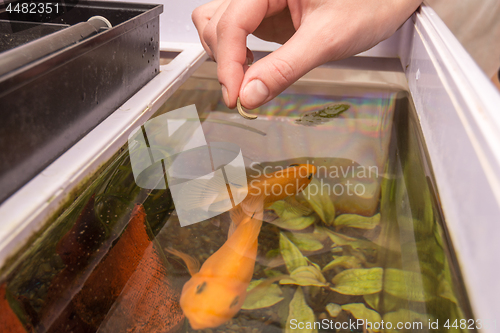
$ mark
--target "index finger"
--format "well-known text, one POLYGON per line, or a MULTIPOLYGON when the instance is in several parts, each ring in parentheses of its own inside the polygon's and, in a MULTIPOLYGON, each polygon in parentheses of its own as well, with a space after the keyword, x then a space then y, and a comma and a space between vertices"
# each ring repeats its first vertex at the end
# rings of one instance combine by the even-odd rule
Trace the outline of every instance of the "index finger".
POLYGON ((226 102, 230 108, 234 108, 243 79, 244 75, 244 66, 247 62, 247 58, 246 39, 248 35, 255 31, 265 17, 271 12, 280 12, 286 5, 286 1, 254 0, 234 0, 230 4, 219 20, 217 27, 217 71, 219 80, 227 92, 226 102))

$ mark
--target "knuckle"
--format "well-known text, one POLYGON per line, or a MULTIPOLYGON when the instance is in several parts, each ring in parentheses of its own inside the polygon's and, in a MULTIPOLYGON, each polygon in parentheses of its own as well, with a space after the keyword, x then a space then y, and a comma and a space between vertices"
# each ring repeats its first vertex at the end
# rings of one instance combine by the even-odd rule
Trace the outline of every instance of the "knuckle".
POLYGON ((194 23, 196 24, 202 16, 202 13, 200 7, 196 7, 191 14, 191 18, 194 23))
POLYGON ((210 8, 209 4, 204 4, 197 7, 192 11, 191 16, 194 22, 195 19, 199 20, 208 19, 209 19, 210 8))
POLYGON ((214 41, 215 37, 216 37, 213 25, 214 24, 208 23, 204 30, 202 34, 203 38, 207 44, 208 45, 210 46, 214 41))
POLYGON ((287 61, 283 59, 279 58, 275 58, 269 65, 269 71, 272 77, 276 82, 279 86, 288 85, 294 81, 295 77, 295 71, 292 65, 287 61))

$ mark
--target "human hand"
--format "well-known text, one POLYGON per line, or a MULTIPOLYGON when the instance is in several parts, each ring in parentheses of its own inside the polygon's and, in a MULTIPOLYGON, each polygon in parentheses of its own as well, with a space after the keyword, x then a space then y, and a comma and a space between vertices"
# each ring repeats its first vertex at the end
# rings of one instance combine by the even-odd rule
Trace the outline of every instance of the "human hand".
POLYGON ((223 98, 228 107, 234 108, 238 95, 244 107, 252 109, 264 104, 276 96, 310 70, 330 60, 339 60, 367 50, 393 34, 417 8, 422 0, 216 0, 199 7, 193 11, 192 18, 200 36, 201 41, 206 51, 217 63, 217 74, 222 87, 223 98), (246 38, 251 33, 262 39, 283 44, 280 48, 249 67, 248 65, 253 59, 252 53, 246 47, 246 38))

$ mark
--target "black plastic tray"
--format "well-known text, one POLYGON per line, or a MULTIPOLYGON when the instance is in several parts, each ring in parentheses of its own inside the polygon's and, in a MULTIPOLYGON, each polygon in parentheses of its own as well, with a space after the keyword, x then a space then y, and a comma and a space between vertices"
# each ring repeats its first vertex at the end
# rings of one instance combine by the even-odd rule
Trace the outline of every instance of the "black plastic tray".
POLYGON ((5 42, 3 49, 8 51, 0 53, 0 67, 7 66, 6 59, 12 59, 13 52, 23 58, 29 52, 39 35, 46 41, 54 40, 65 31, 52 24, 74 26, 96 15, 105 17, 113 25, 110 29, 99 31, 87 38, 75 42, 35 60, 31 59, 0 76, 0 203, 36 175, 113 112, 159 72, 159 16, 163 9, 162 5, 96 1, 79 1, 70 3, 59 1, 59 14, 35 15, 5 12, 9 2, 0 5, 0 19, 4 23, 2 33, 17 36, 10 45, 5 42), (13 22, 9 29, 5 29, 5 22, 13 22))

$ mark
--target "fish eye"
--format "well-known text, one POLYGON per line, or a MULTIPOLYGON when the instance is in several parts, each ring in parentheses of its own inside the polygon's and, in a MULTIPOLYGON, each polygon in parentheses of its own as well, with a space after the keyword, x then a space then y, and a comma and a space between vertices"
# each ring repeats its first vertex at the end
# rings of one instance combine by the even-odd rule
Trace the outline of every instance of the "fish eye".
POLYGON ((196 288, 196 294, 198 294, 202 293, 206 286, 206 281, 202 282, 204 283, 199 284, 196 288))
POLYGON ((313 176, 312 172, 308 177, 309 180, 311 180, 313 176))
POLYGON ((240 295, 236 296, 230 305, 230 308, 232 308, 232 307, 237 305, 239 301, 239 296, 240 295))
POLYGON ((293 164, 289 165, 289 167, 295 167, 300 165, 298 164, 293 164))

